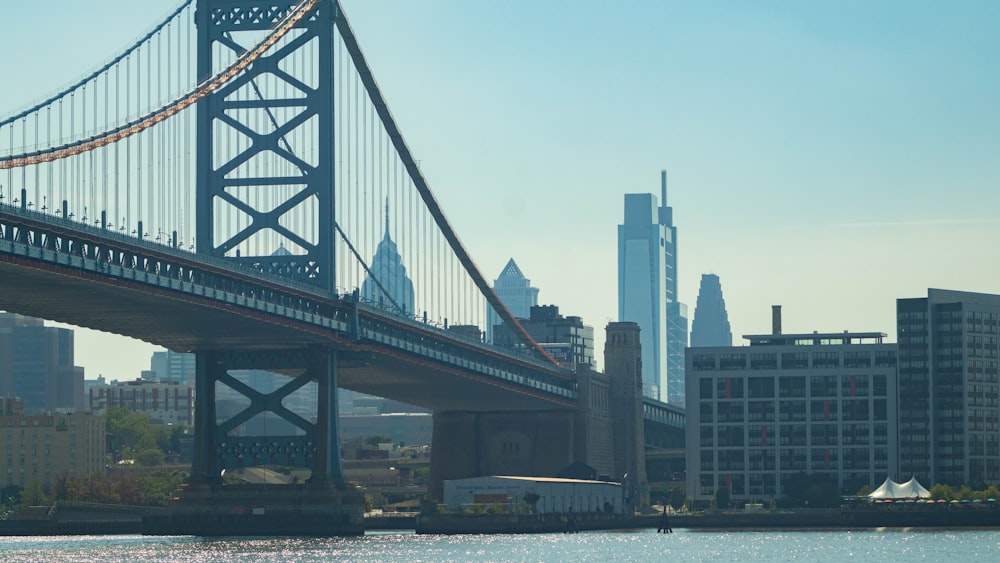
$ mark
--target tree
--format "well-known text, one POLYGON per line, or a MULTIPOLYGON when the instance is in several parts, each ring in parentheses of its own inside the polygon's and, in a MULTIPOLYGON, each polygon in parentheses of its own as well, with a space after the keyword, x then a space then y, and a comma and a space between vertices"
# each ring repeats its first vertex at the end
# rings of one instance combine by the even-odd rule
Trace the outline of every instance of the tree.
POLYGON ((20 503, 21 506, 41 506, 49 504, 48 499, 40 482, 36 479, 28 483, 21 492, 20 503))
POLYGON ((364 438, 364 444, 371 446, 377 446, 382 443, 391 443, 392 439, 388 437, 375 435, 364 438))
POLYGON ((58 475, 51 489, 51 495, 54 500, 79 501, 86 499, 87 491, 83 479, 75 476, 72 471, 67 469, 58 475))
POLYGON ((675 487, 670 489, 669 504, 676 510, 680 509, 684 504, 684 503, 687 498, 685 489, 682 487, 675 487))
POLYGON ((954 498, 954 493, 951 486, 946 484, 939 484, 934 485, 930 490, 931 499, 936 500, 950 500, 954 498))

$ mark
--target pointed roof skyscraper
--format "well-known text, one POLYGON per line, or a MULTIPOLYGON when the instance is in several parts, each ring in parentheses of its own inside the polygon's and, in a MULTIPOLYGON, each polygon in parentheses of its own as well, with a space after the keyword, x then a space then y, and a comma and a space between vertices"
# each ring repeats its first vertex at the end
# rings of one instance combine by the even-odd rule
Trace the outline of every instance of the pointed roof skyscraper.
POLYGON ((702 274, 701 282, 692 324, 690 347, 732 347, 732 335, 719 278, 716 274, 702 274))
POLYGON ((396 244, 391 238, 389 224, 389 204, 387 198, 386 205, 385 230, 383 238, 379 244, 369 267, 373 276, 379 281, 377 285, 370 275, 363 281, 360 293, 363 299, 380 304, 387 307, 391 307, 391 302, 395 302, 406 314, 414 315, 414 290, 412 282, 407 275, 406 270, 396 244), (384 287, 387 296, 378 286, 384 287))
MULTIPOLYGON (((529 319, 531 307, 538 304, 538 289, 530 286, 530 281, 524 275, 512 257, 503 269, 493 285, 494 291, 515 318, 529 319)), ((502 322, 497 313, 487 304, 486 342, 492 342, 493 332, 493 326, 502 322)))

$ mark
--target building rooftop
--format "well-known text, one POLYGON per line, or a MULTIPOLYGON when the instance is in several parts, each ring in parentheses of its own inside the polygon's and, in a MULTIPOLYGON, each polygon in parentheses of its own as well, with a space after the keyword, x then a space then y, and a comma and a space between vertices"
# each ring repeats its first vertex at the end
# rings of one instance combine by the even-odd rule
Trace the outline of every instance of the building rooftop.
POLYGON ((845 331, 841 333, 827 333, 781 334, 745 335, 741 338, 749 341, 751 346, 778 345, 786 346, 791 345, 811 346, 824 345, 871 344, 881 344, 887 335, 880 332, 851 332, 845 331))

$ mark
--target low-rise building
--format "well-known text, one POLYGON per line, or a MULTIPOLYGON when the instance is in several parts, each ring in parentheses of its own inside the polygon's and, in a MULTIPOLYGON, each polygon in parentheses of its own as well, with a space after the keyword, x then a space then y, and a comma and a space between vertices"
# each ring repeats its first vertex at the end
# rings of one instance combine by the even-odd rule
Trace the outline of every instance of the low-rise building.
MULTIPOLYGON (((103 417, 81 412, 71 413, 27 415, 19 414, 0 414, 0 481, 6 486, 23 486, 36 480, 48 488, 61 473, 69 471, 80 477, 103 469, 105 465, 105 421, 103 417)), ((18 412, 12 408, 9 412, 18 412)))
POLYGON ((624 512, 625 503, 621 483, 586 480, 519 476, 488 476, 444 481, 444 504, 451 510, 463 510, 478 506, 484 509, 499 505, 502 511, 511 512, 523 501, 532 506, 537 514, 590 513, 599 512, 620 514, 624 512))

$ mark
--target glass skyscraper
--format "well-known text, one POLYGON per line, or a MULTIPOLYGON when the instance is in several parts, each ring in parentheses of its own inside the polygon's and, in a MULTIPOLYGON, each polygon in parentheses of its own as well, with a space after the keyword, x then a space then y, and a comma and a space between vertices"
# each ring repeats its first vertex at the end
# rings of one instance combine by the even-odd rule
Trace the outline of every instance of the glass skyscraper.
POLYGON ((643 394, 658 400, 684 405, 684 350, 687 346, 688 323, 686 306, 677 299, 677 230, 672 221, 672 208, 666 205, 667 193, 666 171, 661 171, 661 194, 663 205, 659 205, 654 194, 625 194, 624 219, 618 230, 619 320, 636 322, 639 326, 642 351, 643 394))

